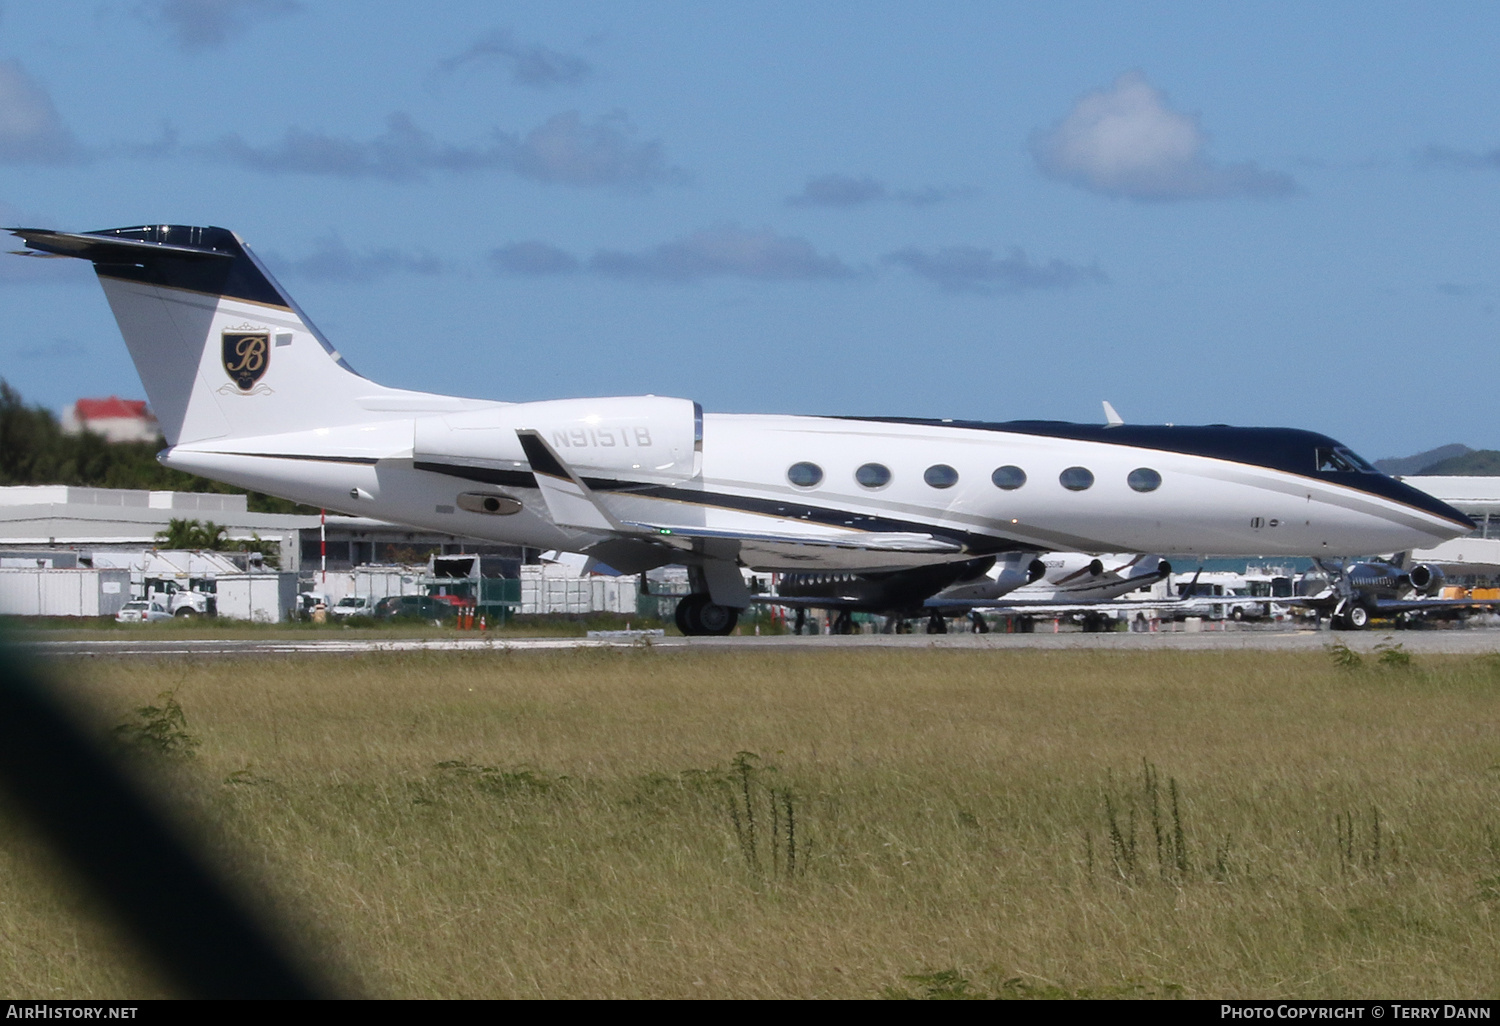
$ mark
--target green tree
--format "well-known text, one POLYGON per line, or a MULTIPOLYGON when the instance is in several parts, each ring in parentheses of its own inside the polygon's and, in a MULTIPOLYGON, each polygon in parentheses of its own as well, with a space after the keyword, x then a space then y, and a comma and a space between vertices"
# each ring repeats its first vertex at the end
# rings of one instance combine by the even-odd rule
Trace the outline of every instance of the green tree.
POLYGON ((317 510, 286 500, 230 486, 164 467, 155 458, 160 445, 147 442, 112 443, 90 431, 72 435, 64 433, 50 410, 28 404, 4 379, 0 379, 0 486, 56 484, 93 487, 246 494, 248 507, 252 512, 316 514, 317 510))
POLYGON ((159 547, 170 549, 192 549, 221 551, 229 547, 226 528, 211 521, 201 522, 195 519, 181 519, 175 518, 169 521, 168 529, 157 533, 155 537, 159 547))

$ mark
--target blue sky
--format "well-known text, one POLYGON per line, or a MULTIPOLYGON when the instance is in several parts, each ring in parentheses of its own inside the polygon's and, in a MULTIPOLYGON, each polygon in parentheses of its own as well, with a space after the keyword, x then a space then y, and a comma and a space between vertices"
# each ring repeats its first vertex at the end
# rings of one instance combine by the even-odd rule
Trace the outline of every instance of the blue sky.
MULTIPOLYGON (((1495 403, 1500 333, 1500 9, 1491 5, 1345 4, 655 3, 435 4, 277 0, 6 1, 0 8, 0 220, 72 231, 152 222, 218 224, 238 230, 357 369, 384 384, 512 400, 645 392, 693 397, 710 410, 1101 421, 1101 398, 1134 422, 1270 424, 1322 429, 1376 459, 1455 441, 1500 449, 1495 403)), ((0 259, 0 374, 30 399, 58 409, 80 395, 142 394, 102 295, 83 265, 0 259)))

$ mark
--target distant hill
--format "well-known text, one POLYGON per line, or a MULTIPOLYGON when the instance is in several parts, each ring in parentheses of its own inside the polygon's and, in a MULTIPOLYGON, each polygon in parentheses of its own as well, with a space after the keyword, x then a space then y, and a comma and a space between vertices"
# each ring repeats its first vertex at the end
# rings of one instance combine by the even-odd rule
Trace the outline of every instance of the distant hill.
POLYGON ((1460 457, 1475 451, 1466 445, 1454 443, 1403 458, 1391 458, 1375 460, 1373 465, 1382 472, 1394 476, 1405 476, 1428 472, 1426 469, 1437 463, 1460 457))
POLYGON ((1492 450, 1472 450, 1462 454, 1438 461, 1422 468, 1417 473, 1424 476, 1500 476, 1500 451, 1492 450))

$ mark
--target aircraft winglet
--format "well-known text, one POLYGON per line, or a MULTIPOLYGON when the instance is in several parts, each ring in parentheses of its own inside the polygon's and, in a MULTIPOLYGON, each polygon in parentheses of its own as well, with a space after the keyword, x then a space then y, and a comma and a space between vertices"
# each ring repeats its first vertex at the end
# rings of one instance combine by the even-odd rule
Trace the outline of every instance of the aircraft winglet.
POLYGON ((1102 404, 1106 419, 1106 425, 1109 427, 1121 426, 1125 423, 1123 419, 1108 400, 1103 400, 1102 404))
POLYGON ((517 435, 552 519, 560 526, 609 533, 632 533, 603 507, 588 486, 558 455, 536 429, 517 430, 517 435))

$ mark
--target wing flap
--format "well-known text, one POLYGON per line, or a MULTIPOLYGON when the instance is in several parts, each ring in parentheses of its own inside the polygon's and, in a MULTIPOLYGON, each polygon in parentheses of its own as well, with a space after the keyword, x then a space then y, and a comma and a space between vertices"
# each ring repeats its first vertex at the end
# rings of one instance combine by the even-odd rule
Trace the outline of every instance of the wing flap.
POLYGON ((836 534, 828 532, 756 531, 647 523, 634 521, 623 521, 624 526, 665 539, 675 538, 694 539, 719 539, 778 544, 789 544, 878 551, 924 553, 956 553, 962 551, 962 546, 927 534, 904 532, 844 532, 836 534))

